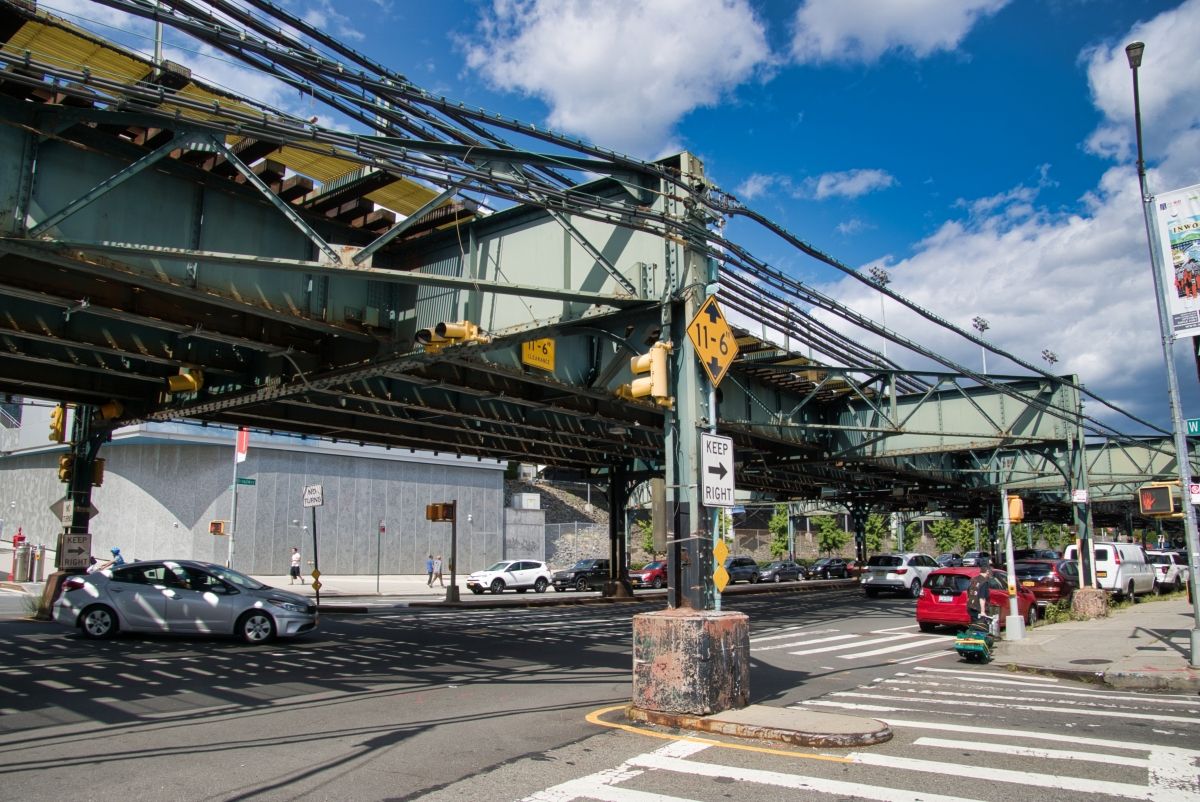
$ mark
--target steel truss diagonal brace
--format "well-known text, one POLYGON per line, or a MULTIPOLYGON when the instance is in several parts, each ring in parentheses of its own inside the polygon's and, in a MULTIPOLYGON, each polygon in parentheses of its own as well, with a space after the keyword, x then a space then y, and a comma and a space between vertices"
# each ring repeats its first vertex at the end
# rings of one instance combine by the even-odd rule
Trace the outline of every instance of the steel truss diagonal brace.
POLYGON ((335 266, 341 265, 341 259, 335 250, 309 225, 303 219, 291 205, 274 194, 261 178, 257 175, 217 137, 209 135, 208 137, 214 147, 237 169, 239 173, 317 246, 335 266))
POLYGON ((198 149, 208 149, 211 138, 207 135, 197 138, 185 136, 173 139, 112 175, 33 227, 28 232, 30 236, 36 237, 97 200, 109 192, 182 147, 189 146, 198 149))
POLYGON ((599 264, 608 272, 618 284, 632 296, 637 296, 637 291, 634 285, 623 275, 619 271, 570 221, 565 215, 553 209, 546 207, 545 209, 554 220, 559 223, 578 244, 599 264))

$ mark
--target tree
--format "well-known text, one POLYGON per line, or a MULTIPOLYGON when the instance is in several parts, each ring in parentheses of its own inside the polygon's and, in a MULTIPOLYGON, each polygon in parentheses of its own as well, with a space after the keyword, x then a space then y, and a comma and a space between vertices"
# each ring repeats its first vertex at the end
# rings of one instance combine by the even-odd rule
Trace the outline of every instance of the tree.
POLYGON ((641 546, 643 551, 653 557, 655 553, 653 539, 653 523, 651 519, 639 519, 634 522, 634 526, 641 538, 641 546))
POLYGON ((974 528, 971 521, 962 520, 938 519, 930 523, 928 529, 934 539, 935 546, 939 552, 954 552, 961 553, 968 550, 973 546, 974 528))
POLYGON ((890 532, 890 515, 870 514, 867 519, 865 529, 865 540, 867 553, 877 553, 883 550, 883 545, 885 538, 890 532))
POLYGON ((774 513, 768 523, 768 529, 772 535, 770 546, 770 552, 772 556, 777 558, 787 555, 789 550, 788 533, 788 522, 789 518, 787 506, 783 504, 777 504, 774 508, 774 513))
POLYGON ((835 516, 822 516, 811 519, 817 532, 818 550, 823 553, 832 553, 841 551, 849 540, 850 535, 838 526, 835 516))

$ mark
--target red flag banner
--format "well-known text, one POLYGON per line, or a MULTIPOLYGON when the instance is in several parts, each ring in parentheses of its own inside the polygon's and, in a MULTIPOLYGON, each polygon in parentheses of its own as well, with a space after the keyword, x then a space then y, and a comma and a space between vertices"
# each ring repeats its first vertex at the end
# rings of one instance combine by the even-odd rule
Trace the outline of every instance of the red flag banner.
POLYGON ((249 430, 245 428, 239 428, 236 441, 236 454, 235 461, 238 463, 244 462, 247 456, 249 437, 249 430))

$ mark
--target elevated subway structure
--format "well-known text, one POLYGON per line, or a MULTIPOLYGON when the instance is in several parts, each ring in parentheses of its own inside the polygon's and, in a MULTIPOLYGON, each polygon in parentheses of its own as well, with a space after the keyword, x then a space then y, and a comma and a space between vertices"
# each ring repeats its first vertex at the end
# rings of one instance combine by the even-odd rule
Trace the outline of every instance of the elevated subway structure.
MULTIPOLYGON (((1083 388, 1070 376, 981 376, 856 314, 760 261, 720 235, 716 223, 730 215, 755 216, 707 180, 701 162, 686 152, 651 164, 437 97, 269 3, 103 1, 104 6, 154 18, 310 95, 373 135, 327 129, 207 84, 178 65, 155 63, 16 0, 0 3, 0 180, 0 291, 6 312, 0 322, 0 391, 78 404, 71 492, 87 510, 89 465, 116 424, 182 419, 381 445, 529 462, 610 479, 611 509, 646 476, 667 477, 676 563, 691 566, 674 584, 672 602, 703 606, 711 597, 704 515, 696 497, 698 431, 713 428, 735 440, 737 487, 765 498, 837 500, 856 514, 936 506, 952 514, 996 520, 1001 486, 1021 487, 1031 515, 1088 526, 1089 515, 1124 522, 1137 482, 1172 474, 1169 438, 1133 440, 1082 413, 1083 388), (711 395, 685 328, 708 293, 756 325, 734 329, 740 349, 718 391, 711 395), (618 393, 632 378, 628 359, 669 341, 672 408, 618 393), (906 371, 823 320, 818 311, 902 346, 943 368, 906 371), (457 320, 479 326, 479 336, 429 348, 418 333, 457 320), (779 332, 786 349, 746 330, 779 332), (1070 501, 1081 489, 1090 491, 1088 506, 1070 501)), ((619 577, 625 550, 613 516, 613 572, 619 577)), ((812 257, 837 265, 784 231, 773 229, 812 257)), ((70 525, 86 533, 86 516, 70 525)))

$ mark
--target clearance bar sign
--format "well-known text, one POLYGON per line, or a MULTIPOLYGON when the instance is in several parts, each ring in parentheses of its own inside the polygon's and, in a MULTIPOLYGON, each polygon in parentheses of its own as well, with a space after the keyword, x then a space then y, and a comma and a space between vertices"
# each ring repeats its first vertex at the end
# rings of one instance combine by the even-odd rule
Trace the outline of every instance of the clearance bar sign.
POLYGON ((732 330, 724 316, 715 296, 708 296, 688 327, 688 335, 695 349, 697 356, 714 386, 717 387, 738 354, 738 346, 732 330))

